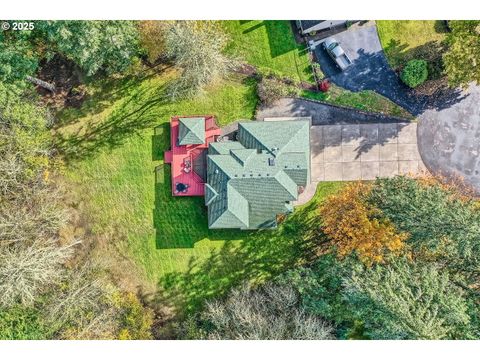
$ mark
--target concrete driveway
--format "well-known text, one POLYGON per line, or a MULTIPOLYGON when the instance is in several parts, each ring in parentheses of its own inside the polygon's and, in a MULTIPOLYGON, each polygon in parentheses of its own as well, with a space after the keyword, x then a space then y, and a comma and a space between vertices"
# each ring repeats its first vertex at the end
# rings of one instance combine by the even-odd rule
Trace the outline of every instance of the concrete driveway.
POLYGON ((391 177, 402 174, 418 175, 426 170, 417 148, 417 123, 392 123, 386 124, 334 125, 315 126, 311 127, 311 165, 313 182, 328 181, 374 180, 378 177, 391 177))
POLYGON ((352 61, 352 65, 343 72, 339 70, 323 48, 320 41, 316 47, 315 54, 324 74, 335 84, 351 91, 372 90, 386 97, 401 106, 414 115, 418 115, 429 109, 441 110, 447 108, 451 105, 463 100, 464 93, 456 89, 442 89, 433 96, 419 95, 402 83, 397 75, 389 66, 378 37, 377 30, 374 22, 369 22, 362 26, 355 26, 346 31, 333 35, 340 44, 352 61))
POLYGON ((309 116, 313 119, 310 134, 311 164, 311 183, 300 196, 294 205, 300 205, 309 201, 314 196, 318 181, 338 181, 373 180, 379 177, 391 177, 401 174, 419 175, 427 171, 418 151, 417 140, 417 124, 399 118, 365 112, 302 99, 282 98, 267 108, 261 108, 257 113, 257 119, 301 117, 309 116))

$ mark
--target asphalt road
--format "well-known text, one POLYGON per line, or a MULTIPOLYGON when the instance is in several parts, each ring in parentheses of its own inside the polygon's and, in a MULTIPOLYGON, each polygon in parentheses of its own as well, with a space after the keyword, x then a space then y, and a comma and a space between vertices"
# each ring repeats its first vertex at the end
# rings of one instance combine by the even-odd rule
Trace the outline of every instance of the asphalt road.
POLYGON ((417 130, 419 151, 424 162, 429 170, 434 173, 453 178, 461 178, 480 194, 480 87, 472 84, 464 93, 464 99, 448 108, 439 110, 433 109, 425 111, 420 117, 417 130))

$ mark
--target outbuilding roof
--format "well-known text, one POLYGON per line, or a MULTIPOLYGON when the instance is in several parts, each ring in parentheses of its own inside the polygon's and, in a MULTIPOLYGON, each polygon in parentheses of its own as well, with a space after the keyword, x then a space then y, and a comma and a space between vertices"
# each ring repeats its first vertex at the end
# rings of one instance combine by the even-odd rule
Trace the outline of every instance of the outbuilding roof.
POLYGON ((194 145, 203 144, 205 141, 205 118, 180 118, 179 121, 179 138, 178 136, 179 145, 194 145))

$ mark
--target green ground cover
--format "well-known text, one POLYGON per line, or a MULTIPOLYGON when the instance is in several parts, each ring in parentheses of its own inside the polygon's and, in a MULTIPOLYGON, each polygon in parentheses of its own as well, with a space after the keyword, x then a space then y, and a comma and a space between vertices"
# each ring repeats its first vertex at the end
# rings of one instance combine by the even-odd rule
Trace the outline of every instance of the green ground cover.
POLYGON ((259 21, 255 20, 245 21, 236 21, 225 21, 224 26, 231 40, 228 51, 252 65, 256 66, 260 71, 269 72, 273 72, 281 76, 287 77, 296 81, 312 81, 312 72, 307 52, 304 46, 296 43, 289 21, 259 21))
POLYGON ((441 54, 440 43, 445 39, 445 35, 447 30, 444 22, 440 20, 418 21, 420 20, 383 20, 381 21, 376 21, 379 37, 383 48, 385 52, 390 65, 394 68, 404 65, 408 61, 414 58, 418 58, 428 60, 441 54))
POLYGON ((169 165, 163 166, 163 151, 169 147, 168 120, 174 114, 214 114, 221 125, 237 119, 252 119, 256 105, 255 84, 241 79, 232 79, 209 89, 205 95, 194 100, 171 102, 163 94, 166 82, 174 76, 172 72, 167 72, 137 81, 123 81, 111 86, 106 84, 98 87, 81 109, 65 111, 62 115, 63 126, 57 129, 58 146, 63 150, 68 161, 67 174, 81 200, 82 213, 87 214, 93 235, 107 239, 107 247, 136 264, 123 272, 135 273, 150 286, 160 288, 159 295, 174 306, 193 308, 208 296, 221 293, 237 283, 247 279, 257 279, 274 274, 304 258, 307 244, 304 234, 316 210, 316 202, 339 187, 337 183, 324 183, 319 189, 315 201, 299 210, 275 231, 248 232, 223 230, 213 231, 208 229, 206 213, 202 198, 175 198, 171 196, 169 165))
POLYGON ((302 91, 301 96, 306 98, 325 101, 329 103, 351 107, 365 111, 378 112, 390 115, 403 117, 404 118, 411 119, 414 117, 404 109, 383 96, 371 90, 367 90, 356 92, 352 92, 339 87, 332 84, 328 94, 320 92, 302 91))

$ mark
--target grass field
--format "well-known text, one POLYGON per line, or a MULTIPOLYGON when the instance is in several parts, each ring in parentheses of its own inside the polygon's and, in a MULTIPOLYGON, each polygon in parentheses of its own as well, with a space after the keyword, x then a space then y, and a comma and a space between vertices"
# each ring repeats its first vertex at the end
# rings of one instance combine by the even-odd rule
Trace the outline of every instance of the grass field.
POLYGON ((325 93, 318 92, 302 91, 302 97, 325 101, 333 104, 347 106, 366 111, 377 112, 409 119, 414 117, 404 109, 383 96, 373 91, 369 90, 354 92, 349 91, 332 84, 327 97, 325 93))
POLYGON ((192 309, 207 297, 221 293, 235 284, 247 279, 257 279, 274 274, 295 263, 307 254, 305 235, 316 208, 316 202, 339 187, 337 183, 324 183, 320 188, 315 201, 298 211, 275 231, 246 232, 221 230, 213 232, 207 228, 206 212, 202 198, 172 198, 168 165, 163 166, 163 151, 168 148, 168 120, 174 114, 214 114, 221 125, 237 119, 252 119, 256 104, 255 84, 241 79, 231 80, 209 89, 205 96, 190 101, 170 102, 163 97, 164 86, 175 74, 170 71, 138 81, 127 81, 101 85, 80 110, 67 110, 62 115, 63 125, 57 131, 58 146, 63 150, 68 161, 67 176, 81 200, 81 211, 87 215, 93 236, 107 239, 107 249, 101 255, 109 257, 105 252, 114 251, 133 262, 133 267, 121 269, 121 273, 129 274, 134 273, 150 288, 162 289, 158 294, 164 302, 185 309, 192 309))
POLYGON ((298 45, 295 41, 289 21, 259 21, 255 20, 245 21, 225 21, 224 24, 231 41, 228 51, 242 59, 262 71, 274 72, 279 75, 290 78, 297 81, 312 81, 312 72, 307 53, 303 45, 298 45))
POLYGON ((446 31, 445 23, 439 20, 434 21, 404 20, 385 20, 381 21, 376 21, 379 37, 389 62, 391 66, 395 68, 403 65, 409 60, 413 58, 423 58, 427 60, 433 56, 438 55, 440 43, 444 40, 446 31))

